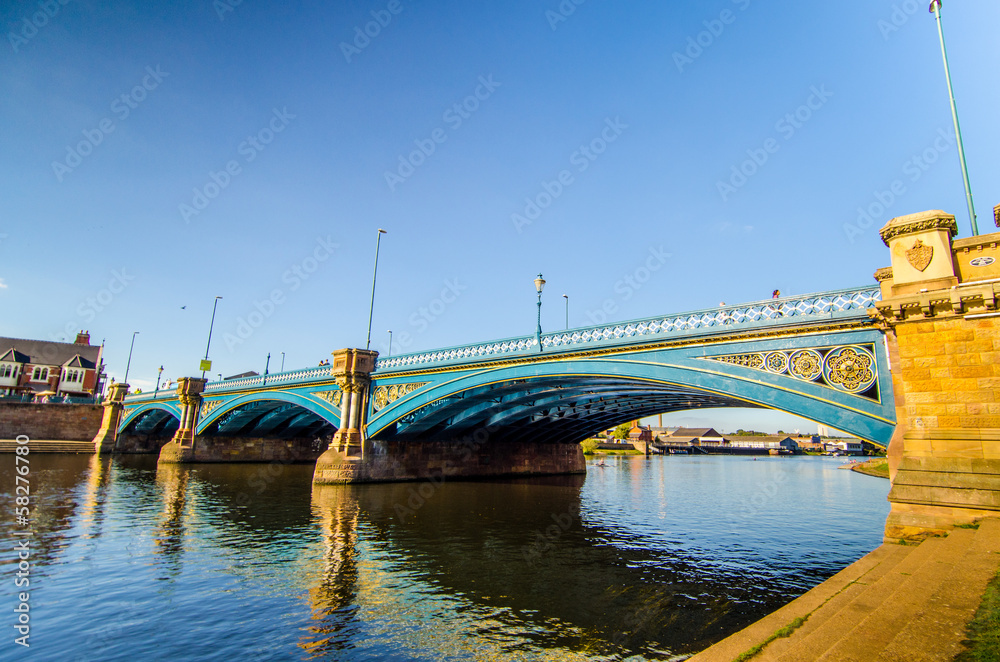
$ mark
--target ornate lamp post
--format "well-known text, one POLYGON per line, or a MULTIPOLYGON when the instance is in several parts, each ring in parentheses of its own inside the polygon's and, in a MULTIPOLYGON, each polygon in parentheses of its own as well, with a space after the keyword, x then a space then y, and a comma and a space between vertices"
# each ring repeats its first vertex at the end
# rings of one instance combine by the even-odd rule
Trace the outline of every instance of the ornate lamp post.
POLYGON ((281 365, 280 372, 284 372, 284 370, 285 352, 281 352, 281 365))
POLYGON ((379 228, 378 231, 374 270, 373 275, 372 293, 371 300, 366 349, 370 349, 370 341, 372 321, 376 284, 378 259, 380 242, 381 235, 387 233, 386 230, 379 228))
POLYGON ((154 399, 157 397, 161 378, 162 377, 162 373, 164 369, 162 365, 158 368, 158 374, 156 386, 154 393, 154 399))
POLYGON ((540 272, 538 276, 534 281, 538 297, 537 304, 538 314, 537 321, 536 340, 540 353, 542 350, 542 342, 541 338, 542 332, 540 321, 541 301, 541 295, 546 282, 543 278, 540 272))
POLYGON ((941 0, 931 0, 929 10, 936 17, 948 88, 951 108, 958 146, 958 153, 960 160, 968 208, 970 215, 973 236, 979 234, 965 157, 963 143, 952 84, 940 14, 941 0))
POLYGON ((392 337, 392 330, 388 330, 389 338, 388 352, 387 355, 391 357, 392 337))
POLYGON ((569 298, 567 294, 562 295, 565 300, 566 323, 565 327, 567 331, 569 328, 569 298))
POLYGON ((132 354, 134 346, 135 336, 140 332, 135 331, 132 337, 128 359, 127 364, 125 376, 123 383, 127 385, 128 383, 128 376, 132 354))

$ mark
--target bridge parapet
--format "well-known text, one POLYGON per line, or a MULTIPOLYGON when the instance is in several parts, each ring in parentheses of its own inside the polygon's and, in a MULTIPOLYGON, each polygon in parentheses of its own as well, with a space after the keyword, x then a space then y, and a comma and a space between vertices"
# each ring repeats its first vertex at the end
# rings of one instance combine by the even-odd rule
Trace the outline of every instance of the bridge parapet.
MULTIPOLYGON (((879 286, 868 286, 799 296, 765 300, 736 306, 727 306, 666 316, 660 316, 543 334, 541 341, 543 350, 570 351, 587 348, 662 341, 668 339, 718 334, 730 335, 738 331, 798 324, 808 321, 867 318, 869 309, 882 299, 879 286)), ((519 356, 539 353, 535 336, 524 336, 482 343, 478 343, 378 359, 375 372, 388 372, 474 361, 478 359, 491 360, 499 356, 519 356)))

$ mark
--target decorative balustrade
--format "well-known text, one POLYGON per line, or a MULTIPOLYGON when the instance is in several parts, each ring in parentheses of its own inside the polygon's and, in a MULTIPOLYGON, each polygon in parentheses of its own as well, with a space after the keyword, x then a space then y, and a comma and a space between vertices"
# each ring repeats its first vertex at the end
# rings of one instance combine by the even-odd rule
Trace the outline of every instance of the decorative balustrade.
MULTIPOLYGON (((749 327, 757 324, 782 322, 810 316, 828 316, 834 313, 866 310, 881 300, 880 289, 875 286, 769 300, 736 306, 726 306, 669 316, 656 317, 545 334, 541 338, 543 349, 583 347, 597 343, 606 344, 660 341, 668 337, 706 331, 749 327)), ((404 369, 477 358, 538 352, 537 340, 533 335, 516 338, 385 358, 377 360, 376 371, 404 369)))
MULTIPOLYGON (((249 388, 277 385, 301 384, 331 379, 330 366, 323 366, 270 374, 211 382, 207 383, 202 395, 207 396, 214 393, 220 393, 249 388)), ((174 389, 161 389, 156 396, 152 393, 131 394, 125 397, 125 402, 147 401, 176 398, 176 393, 174 389)))
MULTIPOLYGON (((866 316, 864 312, 881 300, 880 289, 876 286, 767 300, 741 305, 720 307, 675 315, 655 317, 544 334, 541 339, 543 350, 572 350, 589 346, 661 341, 673 337, 747 328, 763 324, 779 324, 807 317, 829 317, 835 314, 866 316)), ((538 354, 537 340, 533 335, 384 358, 377 361, 375 371, 390 371, 483 358, 538 354)), ((251 388, 302 384, 332 379, 329 365, 278 373, 211 382, 204 389, 204 396, 251 388)), ((126 396, 125 403, 154 400, 153 393, 126 396)), ((154 399, 175 398, 173 390, 161 389, 154 399)))

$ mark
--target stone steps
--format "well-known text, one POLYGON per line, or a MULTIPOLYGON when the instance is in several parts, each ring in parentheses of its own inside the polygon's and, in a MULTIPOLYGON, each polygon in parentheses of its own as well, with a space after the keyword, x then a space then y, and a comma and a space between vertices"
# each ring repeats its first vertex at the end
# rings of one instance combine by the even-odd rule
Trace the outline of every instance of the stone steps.
POLYGON ((991 519, 983 521, 964 559, 953 567, 949 575, 927 603, 926 608, 906 625, 880 653, 877 659, 881 662, 928 662, 932 660, 951 660, 963 650, 962 642, 965 637, 967 623, 971 620, 979 606, 986 587, 995 574, 1000 563, 1000 519, 991 519))
POLYGON ((23 445, 28 445, 30 454, 39 453, 95 453, 94 441, 36 440, 32 440, 25 444, 20 444, 15 440, 0 440, 0 453, 14 453, 17 447, 23 445))
POLYGON ((798 641, 810 635, 838 614, 858 597, 888 574, 909 556, 917 548, 899 545, 882 545, 872 553, 881 552, 880 561, 864 574, 833 596, 818 609, 811 614, 806 622, 797 630, 794 637, 776 639, 770 644, 754 659, 763 662, 772 662, 780 659, 782 655, 791 651, 798 641))
MULTIPOLYGON (((767 638, 773 633, 796 619, 808 616, 863 577, 874 572, 883 573, 917 548, 892 545, 883 545, 838 573, 826 581, 775 612, 692 657, 688 662, 728 662, 767 638)), ((769 652, 770 645, 761 655, 769 652)))
POLYGON ((781 662, 814 662, 825 652, 842 640, 846 633, 852 630, 855 625, 873 611, 877 609, 904 584, 926 563, 932 558, 944 541, 943 539, 931 539, 917 547, 898 564, 833 614, 828 616, 820 626, 808 634, 789 637, 790 645, 788 650, 777 659, 781 662))
POLYGON ((800 617, 808 619, 788 637, 776 639, 751 658, 752 662, 926 662, 951 659, 963 649, 966 627, 978 607, 986 587, 1000 566, 1000 519, 985 520, 978 529, 953 529, 947 537, 929 539, 917 546, 884 545, 835 576, 769 616, 691 658, 690 662, 729 662, 800 617))
POLYGON ((808 659, 826 662, 834 660, 873 659, 871 653, 882 651, 904 627, 926 608, 929 600, 957 563, 962 560, 976 532, 969 530, 957 530, 944 539, 931 540, 921 544, 919 549, 932 546, 926 543, 935 543, 922 564, 900 582, 889 596, 877 591, 875 586, 869 588, 859 599, 869 596, 873 598, 869 603, 878 602, 877 606, 861 614, 851 614, 846 618, 833 617, 841 630, 839 638, 822 656, 815 656, 814 651, 806 640, 800 644, 811 657, 793 659, 808 659))

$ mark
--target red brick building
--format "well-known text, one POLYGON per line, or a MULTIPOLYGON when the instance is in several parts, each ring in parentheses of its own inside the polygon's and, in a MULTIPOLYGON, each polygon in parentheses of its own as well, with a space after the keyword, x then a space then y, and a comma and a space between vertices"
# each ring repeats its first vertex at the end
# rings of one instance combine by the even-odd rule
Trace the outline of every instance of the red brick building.
POLYGON ((89 397, 100 393, 104 382, 103 346, 91 346, 89 333, 80 331, 74 343, 65 343, 0 337, 0 395, 17 396, 35 396, 50 395, 80 397, 89 397))

